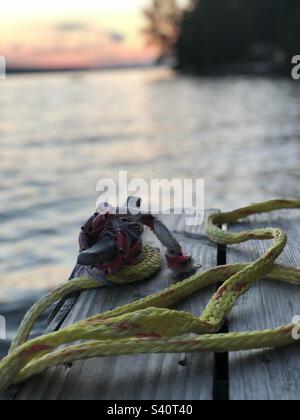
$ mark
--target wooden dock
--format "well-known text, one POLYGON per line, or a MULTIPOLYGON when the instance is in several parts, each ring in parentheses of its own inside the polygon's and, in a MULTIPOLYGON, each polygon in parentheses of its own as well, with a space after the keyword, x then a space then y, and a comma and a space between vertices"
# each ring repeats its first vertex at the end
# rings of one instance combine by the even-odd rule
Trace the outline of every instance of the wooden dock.
MULTIPOLYGON (((299 354, 300 346, 297 344, 288 348, 264 351, 251 351, 217 355, 211 354, 180 354, 146 355, 114 357, 77 362, 70 366, 57 367, 30 380, 19 388, 12 390, 4 397, 19 400, 200 400, 298 400, 300 396, 300 373, 299 354)), ((291 285, 263 281, 258 283, 238 301, 223 331, 248 331, 278 326, 292 322, 293 316, 300 315, 300 287, 291 285)), ((117 290, 105 289, 84 292, 67 300, 63 308, 57 315, 48 330, 52 331, 71 324, 77 321, 143 297, 168 286, 174 281, 164 264, 162 271, 152 279, 141 283, 123 287, 117 290)), ((256 259, 268 246, 268 242, 262 241, 227 247, 215 245, 206 238, 203 230, 185 226, 184 217, 172 215, 164 220, 188 253, 192 254, 195 261, 202 266, 200 270, 227 263, 244 262, 256 259)), ((285 265, 300 266, 300 212, 297 210, 276 212, 251 218, 247 221, 231 226, 232 230, 252 229, 256 227, 276 226, 283 228, 287 232, 289 239, 288 245, 280 260, 285 265)), ((176 307, 199 316, 217 287, 212 287, 196 295, 176 307)), ((160 246, 148 232, 145 240, 156 246, 160 246)), ((217 210, 207 210, 206 216, 210 213, 217 210)))

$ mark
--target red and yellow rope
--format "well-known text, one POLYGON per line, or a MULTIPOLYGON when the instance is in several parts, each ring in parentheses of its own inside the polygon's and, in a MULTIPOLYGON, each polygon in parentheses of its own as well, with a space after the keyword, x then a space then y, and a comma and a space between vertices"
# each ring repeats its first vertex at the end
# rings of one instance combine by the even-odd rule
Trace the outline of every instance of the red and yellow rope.
MULTIPOLYGON (((220 244, 235 244, 252 240, 267 240, 274 239, 274 244, 267 252, 253 263, 230 265, 213 268, 203 273, 199 273, 158 293, 108 312, 90 318, 50 334, 27 341, 30 332, 38 316, 51 304, 73 291, 102 287, 102 284, 89 278, 73 280, 57 288, 36 304, 25 317, 14 341, 9 355, 0 362, 0 390, 4 390, 9 386, 23 381, 54 366, 89 358, 147 353, 213 352, 233 351, 284 346, 296 342, 292 334, 295 324, 290 324, 271 330, 240 333, 217 334, 236 301, 259 279, 275 280, 300 284, 300 269, 278 266, 275 262, 286 246, 287 237, 280 229, 268 228, 236 233, 222 231, 219 225, 231 223, 251 215, 281 209, 300 208, 300 199, 293 200, 275 200, 257 204, 227 213, 216 214, 209 217, 206 223, 206 232, 209 239, 220 244), (199 318, 187 313, 168 309, 207 286, 219 283, 223 283, 199 318), (80 340, 82 344, 74 344, 80 340)), ((108 279, 117 283, 126 283, 140 281, 148 277, 160 268, 160 258, 159 251, 145 246, 143 258, 135 266, 129 267, 108 279)))

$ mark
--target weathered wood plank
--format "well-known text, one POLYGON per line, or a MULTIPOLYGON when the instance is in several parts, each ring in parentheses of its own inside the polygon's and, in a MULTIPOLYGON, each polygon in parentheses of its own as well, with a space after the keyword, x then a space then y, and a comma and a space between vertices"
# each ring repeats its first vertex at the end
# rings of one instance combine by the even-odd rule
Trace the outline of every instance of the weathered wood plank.
POLYGON ((45 332, 45 333, 49 333, 57 331, 60 328, 70 312, 72 310, 80 295, 80 293, 75 292, 61 300, 61 301, 51 314, 48 320, 48 326, 45 332))
MULTIPOLYGON (((208 354, 180 355, 168 355, 146 355, 117 357, 77 362, 73 366, 55 368, 29 381, 22 387, 17 399, 32 399, 36 400, 45 399, 77 399, 120 400, 165 399, 169 400, 184 399, 212 399, 213 381, 213 355, 208 354)), ((105 289, 94 291, 89 291, 82 293, 62 326, 70 325, 77 321, 148 295, 168 286, 174 282, 164 263, 163 269, 159 275, 142 283, 123 287, 117 291, 105 289)), ((203 239, 204 232, 199 228, 197 232, 191 227, 185 227, 181 216, 168 216, 168 226, 173 230, 186 251, 193 254, 194 259, 202 266, 201 270, 217 265, 217 246, 203 239)), ((186 302, 178 306, 179 309, 189 311, 197 315, 201 313, 215 289, 211 288, 191 298, 186 302)), ((158 242, 151 237, 152 245, 159 246, 158 242)))
MULTIPOLYGON (((299 383, 300 385, 299 344, 288 348, 266 351, 255 351, 231 353, 229 361, 230 398, 234 400, 298 400, 300 396, 299 383)), ((230 331, 247 331, 270 328, 290 323, 295 315, 300 315, 300 286, 261 281, 257 284, 244 296, 240 299, 229 319, 230 331)), ((256 227, 276 226, 282 228, 287 232, 289 240, 287 249, 280 259, 281 263, 291 266, 300 266, 300 212, 296 210, 276 212, 252 218, 250 222, 236 224, 231 229, 236 230, 252 229, 256 227)), ((255 259, 265 251, 270 243, 261 241, 253 242, 227 248, 227 263, 251 261, 255 259)))

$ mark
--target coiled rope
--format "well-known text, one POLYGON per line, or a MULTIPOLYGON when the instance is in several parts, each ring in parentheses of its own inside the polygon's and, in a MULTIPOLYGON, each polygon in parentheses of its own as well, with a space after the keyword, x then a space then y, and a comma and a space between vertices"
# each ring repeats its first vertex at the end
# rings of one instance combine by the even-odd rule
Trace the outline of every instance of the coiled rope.
MULTIPOLYGON (((236 301, 257 281, 262 279, 283 281, 300 285, 300 268, 291 268, 278 265, 274 263, 284 250, 287 242, 286 234, 279 229, 274 228, 258 229, 236 233, 223 231, 219 226, 232 223, 251 215, 283 209, 300 208, 300 199, 276 200, 261 203, 226 213, 221 213, 210 216, 206 222, 206 232, 209 239, 219 244, 236 244, 252 240, 267 240, 274 239, 274 243, 268 251, 253 263, 237 264, 217 267, 195 275, 160 292, 145 298, 77 323, 53 333, 27 341, 33 326, 38 317, 48 306, 72 292, 105 286, 87 276, 69 282, 57 288, 42 299, 27 313, 12 344, 9 355, 0 362, 0 390, 4 390, 11 385, 19 383, 51 367, 80 360, 98 357, 152 353, 211 352, 220 352, 279 347, 291 344, 296 342, 292 334, 295 324, 288 324, 272 330, 224 334, 215 334, 220 330, 236 301), (168 309, 177 303, 206 287, 218 283, 222 285, 212 298, 199 319, 188 313, 168 309)), ((127 267, 118 273, 110 276, 109 280, 119 284, 140 281, 150 276, 160 268, 160 252, 145 245, 142 259, 133 266, 127 267)))

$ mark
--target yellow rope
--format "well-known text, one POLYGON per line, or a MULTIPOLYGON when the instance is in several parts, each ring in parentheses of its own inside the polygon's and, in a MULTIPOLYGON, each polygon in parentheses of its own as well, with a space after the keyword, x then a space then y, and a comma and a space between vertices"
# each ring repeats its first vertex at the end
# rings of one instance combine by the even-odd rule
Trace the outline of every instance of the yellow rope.
MULTIPOLYGON (((300 199, 293 200, 275 200, 257 204, 228 213, 221 213, 210 216, 206 223, 206 232, 209 239, 220 244, 235 244, 252 240, 265 240, 274 239, 274 245, 261 257, 253 263, 228 265, 210 269, 203 273, 197 273, 186 280, 148 297, 82 321, 53 333, 27 341, 31 330, 38 316, 52 303, 74 291, 100 287, 104 285, 89 278, 82 278, 68 282, 47 295, 32 308, 25 317, 10 350, 9 355, 0 362, 0 390, 4 390, 9 386, 23 381, 54 366, 79 360, 97 357, 148 353, 219 352, 278 347, 297 342, 292 335, 295 324, 290 324, 271 330, 240 333, 217 334, 236 301, 259 279, 277 280, 300 285, 300 269, 280 266, 274 263, 284 250, 287 239, 285 234, 280 229, 268 228, 236 233, 224 232, 219 226, 223 224, 232 223, 247 216, 279 209, 300 208, 300 199), (168 309, 177 303, 204 288, 217 283, 223 284, 212 298, 199 319, 188 313, 168 309), (80 340, 82 344, 74 344, 80 340)), ((127 267, 116 275, 110 276, 109 280, 119 284, 140 281, 154 274, 160 267, 160 254, 158 250, 146 246, 141 260, 135 266, 127 267)))

